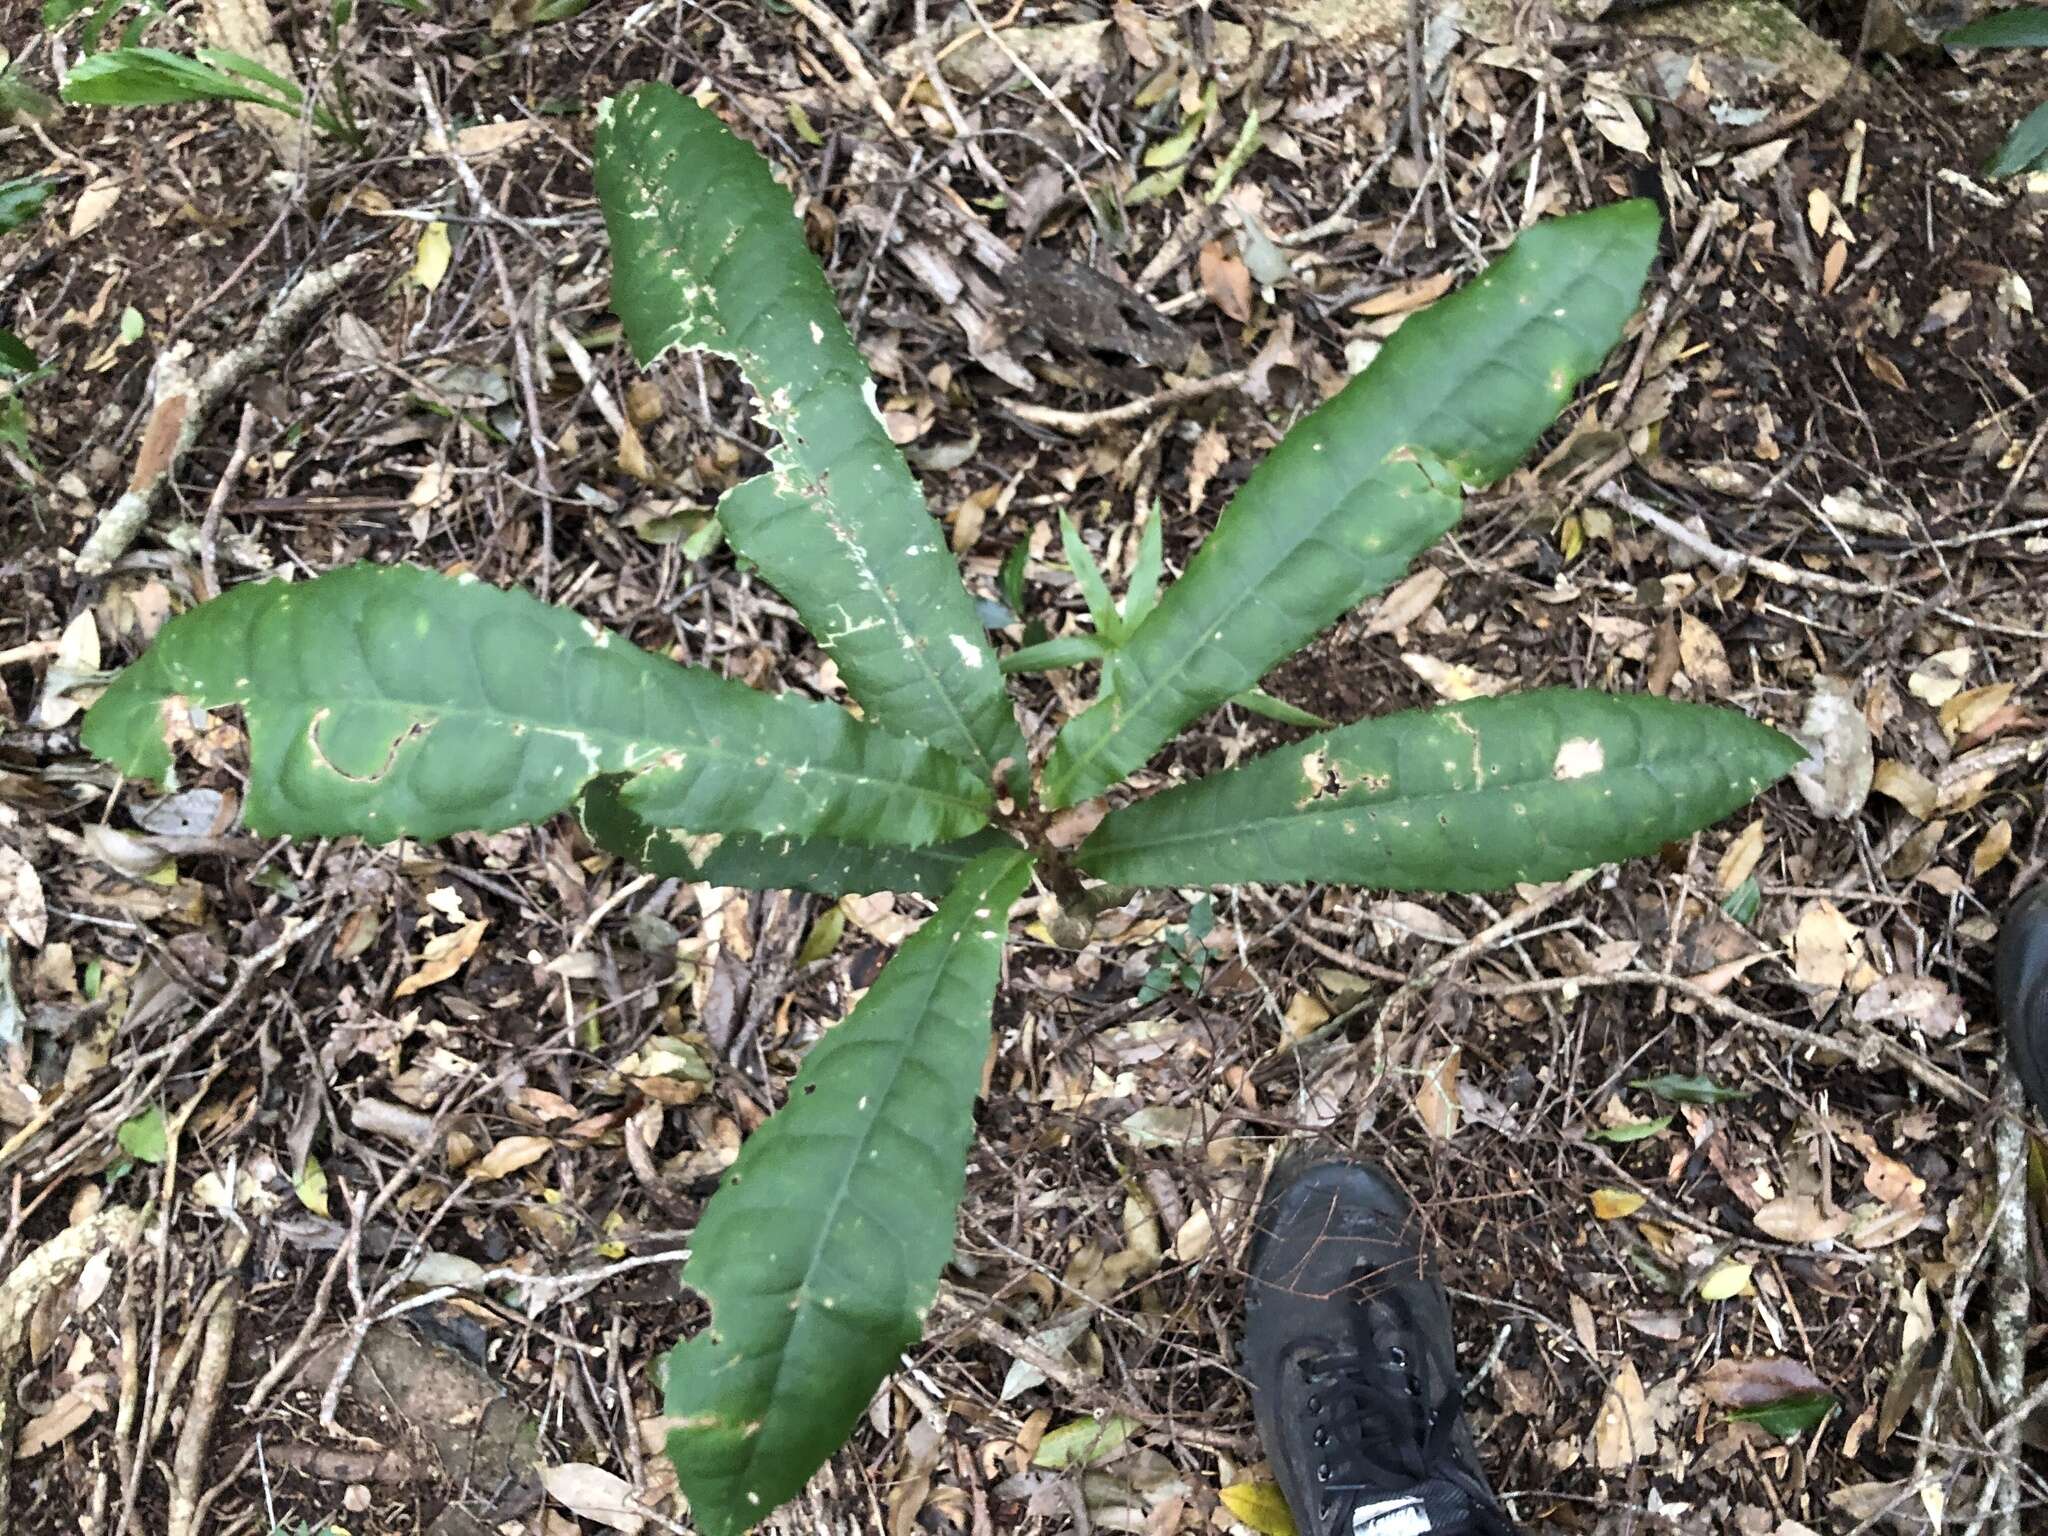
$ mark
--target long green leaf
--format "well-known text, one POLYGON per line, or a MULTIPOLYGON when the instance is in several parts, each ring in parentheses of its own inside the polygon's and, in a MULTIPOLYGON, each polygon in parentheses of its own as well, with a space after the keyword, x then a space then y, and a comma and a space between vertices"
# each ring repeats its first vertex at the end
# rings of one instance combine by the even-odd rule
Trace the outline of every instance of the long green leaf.
POLYGON ((1181 578, 1105 667, 1101 699, 1065 727, 1044 773, 1048 798, 1056 807, 1089 798, 1139 767, 1188 720, 1257 685, 1266 672, 1346 611, 1389 584, 1457 519, 1457 482, 1486 485, 1513 469, 1618 339, 1634 308, 1658 238, 1655 206, 1638 199, 1530 228, 1477 280, 1406 321, 1359 378, 1293 428, 1239 490, 1181 578))
POLYGON ((282 89, 257 90, 211 63, 155 48, 114 48, 80 60, 67 74, 58 94, 67 103, 106 106, 156 105, 214 100, 243 101, 291 112, 299 99, 298 87, 281 81, 282 89))
POLYGON ((187 708, 240 704, 252 746, 245 818, 256 832, 362 836, 374 842, 528 824, 565 807, 594 775, 635 773, 625 792, 640 815, 701 834, 808 835, 917 845, 966 835, 985 823, 992 792, 971 767, 818 702, 772 696, 641 651, 594 624, 523 594, 410 567, 354 566, 308 582, 248 584, 173 620, 141 659, 122 673, 86 717, 84 744, 131 775, 162 781, 172 768, 167 739, 188 728, 187 708))
POLYGON ((1950 46, 1981 48, 2048 48, 2048 9, 2034 6, 2022 6, 1984 16, 1944 34, 1941 41, 1950 46))
POLYGON ((1994 176, 2009 176, 2048 168, 2048 101, 2044 103, 2014 126, 1987 168, 1987 174, 1994 176))
POLYGON ((750 1137, 695 1230, 684 1281, 711 1302, 712 1323, 667 1358, 666 1408, 684 1421, 668 1440, 696 1526, 708 1536, 736 1536, 798 1491, 845 1437, 902 1351, 916 1342, 952 1244, 1009 905, 1025 887, 1029 859, 1018 852, 986 855, 970 866, 930 920, 901 947, 850 1015, 812 1048, 792 1086, 788 1104, 750 1137))
POLYGON ((685 829, 660 826, 638 815, 620 794, 621 778, 605 777, 587 784, 576 806, 585 834, 599 847, 657 875, 752 889, 800 889, 831 897, 880 891, 914 892, 936 897, 949 889, 972 860, 988 852, 1015 849, 1015 841, 990 827, 965 838, 916 849, 861 845, 821 838, 766 838, 744 834, 692 834, 685 829))
POLYGON ((1562 877, 1578 869, 1650 853, 1729 814, 1786 773, 1806 755, 1791 739, 1732 710, 1655 698, 1552 690, 1379 717, 1306 739, 1201 781, 1153 796, 1107 816, 1080 851, 1082 868, 1115 884, 1173 886, 1316 881, 1410 891, 1478 891, 1562 877))
POLYGON ((27 223, 35 214, 47 198, 54 183, 51 179, 38 177, 23 177, 0 182, 0 234, 7 233, 27 223))
POLYGON ((796 608, 872 719, 973 762, 989 777, 1003 760, 1020 769, 1025 748, 973 601, 907 466, 879 421, 871 378, 780 186, 761 157, 703 108, 665 85, 636 86, 600 109, 595 176, 614 252, 613 303, 640 362, 649 363, 673 347, 707 349, 735 359, 760 400, 760 418, 781 436, 768 473, 723 498, 718 514, 729 540, 796 608))

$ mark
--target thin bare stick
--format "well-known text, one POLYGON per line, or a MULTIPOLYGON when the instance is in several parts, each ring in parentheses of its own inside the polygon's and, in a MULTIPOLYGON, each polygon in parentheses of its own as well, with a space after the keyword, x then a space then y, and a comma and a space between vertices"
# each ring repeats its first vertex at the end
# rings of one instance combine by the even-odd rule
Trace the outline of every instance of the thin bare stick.
POLYGON ((1154 394, 1097 411, 1076 412, 1024 403, 1008 405, 1005 409, 1023 421, 1078 437, 1107 426, 1141 419, 1157 411, 1238 387, 1248 377, 1248 370, 1230 370, 1205 379, 1185 381, 1154 394))
POLYGON ((88 576, 104 574, 141 533, 166 485, 181 467, 215 409, 251 374, 278 361, 289 340, 325 303, 378 259, 377 251, 361 251, 305 275, 274 304, 249 339, 225 352, 195 382, 178 376, 167 355, 159 360, 159 392, 129 488, 103 513, 78 558, 78 573, 88 576))
POLYGON ((1747 571, 1783 585, 1850 596, 1883 596, 1885 590, 1867 583, 1849 581, 1818 572, 1802 570, 1776 560, 1723 548, 1611 481, 1594 491, 1595 498, 1654 528, 1724 573, 1747 571))
POLYGON ((202 523, 199 541, 204 597, 210 598, 221 594, 216 572, 216 546, 219 524, 227 497, 240 476, 248 458, 257 411, 255 405, 245 403, 238 429, 237 439, 229 461, 213 491, 202 523))
POLYGON ((1641 382, 1649 359, 1661 335, 1674 300, 1682 299, 1690 283, 1693 272, 1711 236, 1734 210, 1733 205, 1717 200, 1706 205, 1676 266, 1649 306, 1635 352, 1621 382, 1603 414, 1610 424, 1621 421, 1641 382))
POLYGON ((786 0, 789 6, 822 36, 885 125, 893 133, 900 132, 897 118, 858 47, 835 17, 812 0, 786 0))

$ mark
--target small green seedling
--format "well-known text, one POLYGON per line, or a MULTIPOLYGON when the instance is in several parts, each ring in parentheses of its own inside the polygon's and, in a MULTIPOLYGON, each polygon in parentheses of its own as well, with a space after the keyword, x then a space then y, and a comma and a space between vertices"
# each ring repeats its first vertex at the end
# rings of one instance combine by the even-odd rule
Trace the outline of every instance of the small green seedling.
MULTIPOLYGON (((1999 49, 2048 49, 2048 9, 2036 6, 2022 6, 1987 15, 1943 35, 1942 42, 1952 47, 1999 49)), ((2048 102, 2044 102, 2014 126, 1986 167, 1986 174, 1998 177, 2048 170, 2048 102)))
POLYGON ((343 569, 310 581, 246 585, 173 620, 91 709, 88 747, 134 778, 165 781, 196 711, 239 705, 251 744, 243 817, 259 834, 432 838, 530 823, 574 806, 591 841, 662 876, 829 894, 906 890, 940 898, 845 1019, 811 1047, 784 1107, 751 1136, 697 1225, 684 1280, 710 1302, 710 1324, 666 1358, 670 1444, 698 1531, 735 1536, 792 1496, 841 1443, 923 1326, 950 1254, 1012 908, 1035 878, 1072 913, 1101 885, 1177 889, 1326 881, 1397 890, 1488 891, 1652 852, 1733 812, 1803 759, 1803 748, 1735 710, 1556 689, 1348 723, 1139 799, 1120 786, 1193 720, 1253 694, 1273 667, 1395 579, 1461 517, 1465 486, 1492 484, 1517 466, 1624 332, 1658 243, 1654 206, 1630 201, 1535 226, 1463 290, 1410 317, 1363 373, 1292 429, 1242 486, 1177 581, 1163 586, 1157 518, 1144 531, 1137 575, 1119 605, 1069 525, 1064 543, 1093 627, 1000 662, 943 536, 874 408, 870 375, 769 166, 709 111, 664 85, 640 85, 600 110, 596 180, 614 249, 613 305, 643 366, 676 349, 709 349, 738 363, 776 440, 765 471, 724 495, 717 520, 732 548, 799 613, 862 711, 762 692, 638 649, 592 622, 520 594, 405 567, 343 569), (1096 698, 1035 752, 1020 729, 1003 673, 1053 665, 1097 668, 1096 698), (1077 849, 1052 836, 1056 811, 1109 796, 1107 813, 1077 849))
POLYGON ((1177 985, 1192 995, 1199 995, 1205 979, 1206 968, 1218 955, 1204 943, 1214 925, 1213 904, 1205 895, 1192 905, 1185 927, 1167 931, 1160 940, 1163 953, 1160 961, 1149 969, 1141 984, 1138 999, 1139 1006, 1148 1005, 1164 997, 1177 985))

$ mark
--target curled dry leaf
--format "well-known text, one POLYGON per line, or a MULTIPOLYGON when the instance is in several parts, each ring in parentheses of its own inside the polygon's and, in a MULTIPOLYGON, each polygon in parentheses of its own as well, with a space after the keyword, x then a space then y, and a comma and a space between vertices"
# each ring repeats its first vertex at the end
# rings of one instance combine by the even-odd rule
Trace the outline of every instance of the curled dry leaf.
POLYGON ((1404 636, 1408 628, 1423 618, 1436 603, 1446 583, 1446 576, 1441 570, 1426 567, 1410 575, 1385 594, 1374 608, 1364 630, 1367 637, 1385 634, 1404 636))
POLYGON ((502 1139, 486 1153, 462 1171, 470 1177, 481 1180, 499 1179, 539 1161, 553 1149, 554 1144, 549 1138, 529 1135, 517 1135, 502 1139))
POLYGON ((1744 828, 1729 845, 1717 868, 1717 885, 1724 895, 1732 892, 1753 874, 1762 855, 1765 838, 1765 823, 1760 817, 1744 828))
POLYGON ((1462 663, 1449 663, 1422 653, 1403 653, 1403 663, 1442 697, 1451 702, 1463 702, 1482 697, 1493 697, 1506 692, 1512 685, 1508 680, 1462 663))
POLYGON ((1917 770, 1895 759, 1886 759, 1876 765, 1872 786, 1875 791, 1896 801, 1917 819, 1925 821, 1933 815, 1937 805, 1937 790, 1933 782, 1917 770))
POLYGON ((1754 1225, 1768 1236, 1786 1243, 1822 1243, 1841 1235, 1850 1224, 1851 1216, 1841 1209, 1827 1215, 1822 1211, 1819 1201, 1811 1195, 1787 1195, 1769 1201, 1755 1211, 1751 1218, 1754 1225))
POLYGON ((1682 669, 1704 694, 1715 697, 1725 696, 1733 689, 1734 681, 1722 642, 1704 622, 1689 612, 1680 612, 1679 651, 1682 669))
POLYGON ((1935 654, 1927 658, 1908 678, 1909 691, 1924 702, 1937 708, 1955 698, 1962 690, 1973 662, 1973 649, 1967 646, 1959 646, 1935 654))
POLYGON ((454 932, 438 935, 427 943, 422 954, 422 962, 417 970, 400 981, 393 992, 394 999, 402 999, 448 979, 456 974, 472 958, 489 923, 488 918, 473 920, 454 932))
POLYGON ((1860 932, 1831 901, 1823 898, 1809 903, 1802 911, 1793 938, 1795 971, 1801 981, 1828 994, 1839 991, 1862 959, 1860 932))

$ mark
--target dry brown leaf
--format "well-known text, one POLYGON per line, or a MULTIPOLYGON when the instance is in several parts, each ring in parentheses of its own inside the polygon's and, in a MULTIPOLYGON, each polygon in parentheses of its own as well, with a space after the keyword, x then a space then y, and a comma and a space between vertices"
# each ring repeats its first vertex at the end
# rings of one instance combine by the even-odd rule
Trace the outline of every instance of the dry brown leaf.
POLYGON ((2006 706, 2014 691, 2014 685, 2010 681, 1962 691, 1939 706, 1939 721, 1950 742, 1977 734, 2006 706))
POLYGON ((1414 1109, 1425 1131, 1434 1140, 1447 1141, 1454 1137, 1460 1125, 1461 1109, 1458 1093, 1458 1077, 1461 1049, 1454 1047, 1427 1073, 1414 1101, 1414 1109))
POLYGON ((1974 651, 1968 646, 1959 646, 1928 656, 1908 678, 1908 688, 1913 695, 1931 706, 1939 707, 1954 699, 1961 691, 1972 665, 1974 651))
POLYGON ((1591 1208, 1595 1217, 1601 1220, 1613 1220, 1622 1219, 1634 1214, 1646 1204, 1646 1199, 1642 1194, 1632 1191, 1602 1187, 1594 1190, 1590 1198, 1591 1208))
POLYGON ((1385 594, 1374 609, 1364 629, 1366 637, 1391 634, 1404 639, 1407 628, 1422 618, 1434 606, 1446 583, 1446 576, 1440 569, 1425 567, 1406 578, 1385 594))
POLYGON ((448 979, 457 973, 473 957, 490 920, 485 918, 470 922, 454 932, 438 935, 427 943, 422 953, 422 962, 415 972, 401 980, 393 992, 394 999, 402 999, 448 979))
POLYGON ((1706 624, 1689 612, 1679 614, 1679 651, 1682 670, 1702 691, 1711 696, 1723 696, 1733 688, 1733 679, 1722 642, 1706 624))
POLYGON ((47 938, 47 908, 41 882, 34 868, 22 854, 11 846, 0 843, 0 925, 11 931, 22 944, 31 949, 40 949, 47 938))
POLYGON ((1622 1469, 1654 1453, 1656 1446, 1655 1422, 1639 1375, 1632 1361, 1625 1361, 1614 1377, 1598 1411, 1592 1437, 1592 1455, 1598 1469, 1611 1471, 1622 1469))
POLYGON ((65 1393, 45 1412, 22 1423, 16 1454, 24 1459, 31 1458, 68 1437, 106 1406, 102 1378, 94 1378, 102 1390, 88 1390, 86 1383, 80 1383, 65 1393))
POLYGON ((1822 1390, 1824 1385, 1804 1362, 1784 1357, 1768 1356, 1750 1359, 1724 1358, 1716 1361, 1698 1379, 1698 1386, 1708 1401, 1719 1407, 1735 1409, 1762 1406, 1795 1394, 1822 1390))
MULTIPOLYGON (((296 80, 297 70, 291 53, 277 40, 267 0, 201 0, 200 31, 208 45, 247 57, 284 80, 296 80)), ((237 120, 269 141, 281 164, 290 170, 304 163, 308 137, 296 114, 248 102, 236 102, 233 109, 237 120)))
POLYGON ((1213 241, 1203 246, 1198 258, 1198 271, 1203 290, 1227 316, 1241 324, 1251 319, 1253 290, 1251 275, 1244 262, 1227 251, 1221 241, 1213 241))
POLYGON ((1836 1238, 1849 1226, 1850 1218, 1847 1212, 1838 1210, 1831 1214, 1824 1214, 1817 1199, 1809 1195, 1788 1195, 1767 1202, 1752 1214, 1751 1220, 1759 1230, 1780 1241, 1790 1243, 1818 1243, 1836 1238))
POLYGON ((1868 369, 1879 380, 1898 392, 1907 393, 1909 387, 1904 376, 1896 365, 1887 357, 1873 349, 1864 348, 1863 358, 1868 369))
POLYGON ((1960 1031, 1965 1021, 1962 1000, 1944 983, 1930 976, 1897 974, 1880 978, 1858 998, 1853 1013, 1858 1022, 1893 1022, 1912 1027, 1931 1037, 1943 1037, 1960 1031))
POLYGON ((1190 509, 1199 508, 1209 483, 1229 461, 1230 451, 1227 439, 1219 428, 1212 425, 1197 441, 1191 453, 1188 474, 1187 502, 1190 509))
POLYGON ((1896 759, 1885 759, 1878 763, 1873 776, 1872 790, 1895 800, 1917 819, 1924 821, 1931 817, 1937 805, 1937 792, 1934 783, 1917 770, 1896 759))
POLYGON ((1370 317, 1405 313, 1428 305, 1448 292, 1454 281, 1454 275, 1447 270, 1430 277, 1403 284, 1354 304, 1351 313, 1370 317))
POLYGON ((515 1135, 500 1140, 486 1153, 463 1170, 466 1175, 481 1180, 500 1179, 540 1161, 554 1148, 554 1142, 545 1136, 515 1135))

